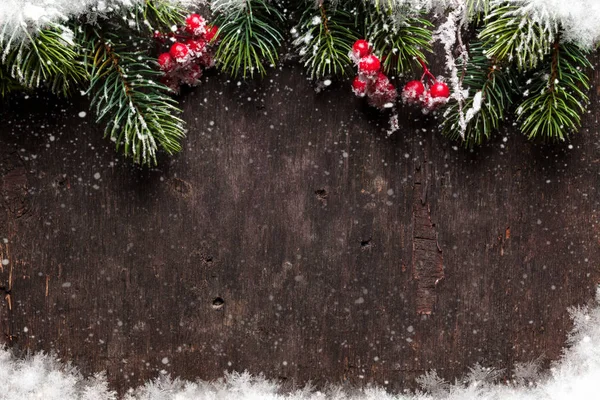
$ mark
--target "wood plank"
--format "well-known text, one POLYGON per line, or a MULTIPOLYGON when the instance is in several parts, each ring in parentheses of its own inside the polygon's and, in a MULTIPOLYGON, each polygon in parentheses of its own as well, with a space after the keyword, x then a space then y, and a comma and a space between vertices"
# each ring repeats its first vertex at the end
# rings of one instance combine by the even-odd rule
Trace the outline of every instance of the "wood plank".
MULTIPOLYGON (((342 84, 317 95, 299 69, 285 67, 271 75, 272 80, 225 85, 225 78, 211 77, 205 85, 182 96, 189 132, 181 154, 151 170, 139 170, 117 156, 92 117, 78 118, 79 111, 88 109, 84 98, 68 103, 37 96, 16 99, 1 110, 0 165, 3 188, 0 238, 7 237, 13 271, 10 318, 5 301, 0 312, 0 327, 13 338, 9 343, 19 349, 54 351, 88 373, 106 368, 111 383, 121 391, 165 371, 186 378, 216 379, 226 370, 244 370, 295 383, 376 383, 394 389, 412 385, 415 377, 434 367, 446 379, 454 379, 476 362, 501 368, 544 355, 547 361, 558 358, 570 325, 566 308, 590 300, 600 276, 598 161, 597 109, 585 117, 584 127, 572 142, 573 147, 530 145, 508 126, 492 143, 473 153, 457 149, 438 134, 435 121, 417 114, 401 114, 401 131, 387 139, 385 118, 361 106, 342 84), (414 278, 419 259, 425 264, 426 283, 414 278)), ((8 282, 7 267, 0 270, 0 282, 8 282)))

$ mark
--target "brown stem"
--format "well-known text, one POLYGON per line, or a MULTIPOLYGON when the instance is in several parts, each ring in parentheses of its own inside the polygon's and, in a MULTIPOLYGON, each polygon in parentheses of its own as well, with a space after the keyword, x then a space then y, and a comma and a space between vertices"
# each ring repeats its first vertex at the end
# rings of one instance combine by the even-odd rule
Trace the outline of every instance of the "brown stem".
POLYGON ((427 66, 421 58, 418 58, 418 60, 422 67, 424 71, 424 72, 421 78, 421 81, 423 81, 425 77, 428 77, 432 82, 436 82, 436 78, 435 77, 429 70, 427 66))
POLYGON ((560 38, 558 34, 553 45, 552 56, 551 69, 549 89, 553 93, 555 90, 555 83, 557 79, 558 75, 559 50, 559 42, 560 38))
POLYGON ((321 0, 319 3, 319 10, 320 8, 321 17, 323 21, 323 25, 326 33, 328 34, 329 32, 329 30, 327 22, 327 17, 324 5, 323 4, 323 0, 321 0))
POLYGON ((117 72, 121 78, 122 81, 125 88, 125 91, 128 97, 132 89, 129 85, 125 75, 119 64, 119 58, 112 50, 111 46, 104 41, 104 48, 114 67, 117 72))

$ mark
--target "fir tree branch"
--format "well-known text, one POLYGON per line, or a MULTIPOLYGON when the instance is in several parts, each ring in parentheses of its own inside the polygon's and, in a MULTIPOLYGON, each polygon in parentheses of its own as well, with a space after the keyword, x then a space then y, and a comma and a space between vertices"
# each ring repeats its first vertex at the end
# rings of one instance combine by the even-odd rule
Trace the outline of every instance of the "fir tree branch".
POLYGON ((320 1, 317 9, 307 7, 300 20, 299 26, 300 36, 293 41, 302 57, 302 62, 307 68, 311 78, 321 78, 333 75, 345 75, 352 63, 349 56, 353 43, 360 38, 356 26, 356 17, 339 3, 335 8, 329 1, 320 1))
POLYGON ((143 5, 136 8, 136 12, 133 13, 137 31, 144 33, 145 31, 152 32, 156 30, 161 30, 176 25, 180 25, 184 23, 187 10, 180 4, 165 0, 146 0, 143 5))
POLYGON ((184 137, 183 122, 177 115, 181 112, 167 87, 158 82, 163 74, 157 67, 155 58, 147 55, 151 36, 150 32, 155 29, 162 31, 169 29, 172 23, 179 23, 183 18, 182 9, 168 4, 162 0, 148 0, 130 10, 129 18, 108 18, 95 27, 87 26, 81 43, 85 56, 84 60, 90 80, 88 92, 92 95, 91 107, 96 112, 97 120, 106 122, 105 135, 115 142, 117 151, 121 150, 136 163, 147 165, 156 164, 156 153, 159 147, 172 154, 181 150, 180 140, 184 137))
POLYGON ((426 60, 425 52, 432 52, 431 44, 433 41, 431 28, 433 24, 423 17, 407 17, 399 22, 393 20, 392 11, 372 8, 367 10, 366 34, 376 50, 380 53, 383 67, 386 73, 402 74, 406 72, 420 68, 420 60, 426 60))
POLYGON ((502 62, 515 62, 520 70, 533 70, 549 51, 554 38, 558 32, 558 24, 542 26, 539 22, 534 20, 532 16, 520 1, 507 2, 503 1, 492 2, 492 7, 486 19, 486 24, 479 34, 480 39, 486 49, 486 55, 502 62))
POLYGON ((565 140, 571 132, 577 131, 581 124, 581 115, 585 112, 589 99, 586 93, 590 87, 589 78, 586 74, 586 69, 593 67, 587 57, 587 51, 573 43, 560 43, 558 36, 553 45, 552 52, 547 58, 543 68, 536 72, 527 91, 531 94, 517 109, 518 120, 521 124, 520 129, 529 139, 540 138, 545 141, 552 140, 565 140))
POLYGON ((490 11, 490 0, 466 0, 467 6, 467 16, 470 21, 475 21, 477 24, 487 17, 490 11))
POLYGON ((462 84, 468 88, 470 96, 466 98, 462 106, 455 100, 450 103, 444 114, 442 125, 442 134, 453 140, 463 140, 464 147, 472 147, 480 144, 491 137, 492 133, 499 128, 512 102, 512 98, 515 93, 514 86, 516 81, 509 70, 484 55, 481 43, 475 43, 471 46, 468 64, 464 72, 462 84), (480 96, 480 104, 475 104, 475 99, 480 96))
POLYGON ((372 1, 373 4, 375 8, 379 11, 390 11, 394 9, 395 7, 394 0, 373 0, 375 1, 369 0, 362 0, 365 2, 372 1))
POLYGON ((283 36, 280 25, 283 21, 283 17, 278 9, 267 0, 245 0, 241 7, 236 7, 231 10, 220 8, 214 23, 219 27, 219 36, 221 41, 216 53, 215 58, 220 68, 233 76, 253 77, 257 71, 262 77, 266 73, 266 64, 275 65, 278 59, 278 52, 283 36))
POLYGON ((29 40, 21 42, 7 53, 4 62, 12 77, 18 80, 21 85, 28 88, 37 88, 46 85, 53 93, 66 95, 74 87, 83 83, 87 78, 84 67, 82 66, 77 47, 72 41, 72 37, 66 36, 64 28, 58 29, 48 28, 38 32, 35 37, 29 35, 29 40))
POLYGON ((90 65, 90 88, 88 92, 92 94, 91 107, 95 109, 97 120, 106 122, 105 135, 115 142, 118 151, 123 145, 123 154, 133 158, 134 162, 147 165, 156 164, 156 153, 159 144, 169 155, 181 150, 180 140, 184 137, 182 120, 176 116, 180 111, 176 106, 177 102, 169 96, 167 87, 155 81, 162 75, 153 65, 154 60, 141 51, 127 51, 117 35, 103 34, 94 29, 95 36, 92 40, 92 51, 85 65, 90 65))

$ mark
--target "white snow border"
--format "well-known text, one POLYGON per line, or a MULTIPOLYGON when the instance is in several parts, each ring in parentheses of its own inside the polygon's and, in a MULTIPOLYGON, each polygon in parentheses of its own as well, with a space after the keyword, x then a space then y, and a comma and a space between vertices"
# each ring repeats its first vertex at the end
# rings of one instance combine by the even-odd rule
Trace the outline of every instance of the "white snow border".
MULTIPOLYGON (((254 377, 246 373, 228 373, 220 380, 212 382, 199 381, 193 382, 171 378, 165 373, 156 379, 129 391, 122 400, 337 400, 543 400, 582 400, 598 398, 600 378, 600 286, 597 290, 595 305, 588 307, 577 307, 569 310, 574 321, 574 326, 561 359, 542 377, 538 376, 537 371, 539 364, 535 361, 515 367, 514 381, 500 383, 490 382, 496 375, 493 369, 487 369, 476 366, 464 380, 451 385, 443 381, 432 370, 422 377, 419 382, 428 389, 428 393, 414 393, 390 394, 381 388, 369 387, 350 392, 340 387, 331 387, 324 391, 317 391, 309 387, 289 393, 283 393, 281 386, 260 376, 254 377)), ((117 400, 116 393, 110 390, 105 376, 102 372, 86 379, 72 365, 62 363, 53 356, 40 353, 24 358, 16 358, 7 349, 0 349, 0 400, 42 399, 49 400, 117 400)))

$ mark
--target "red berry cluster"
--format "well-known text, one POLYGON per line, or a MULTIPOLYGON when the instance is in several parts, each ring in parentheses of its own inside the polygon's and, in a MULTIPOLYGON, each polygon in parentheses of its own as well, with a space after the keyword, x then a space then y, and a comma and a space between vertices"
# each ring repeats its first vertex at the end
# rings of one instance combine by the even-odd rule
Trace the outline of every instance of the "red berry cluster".
POLYGON ((205 19, 197 14, 192 14, 187 17, 185 26, 166 34, 159 32, 155 32, 154 37, 163 46, 170 45, 169 51, 159 54, 158 63, 164 74, 162 82, 176 92, 183 83, 192 86, 197 85, 202 74, 202 68, 209 68, 214 66, 213 47, 218 31, 218 27, 214 25, 208 25, 205 19))
POLYGON ((370 46, 368 42, 362 39, 355 42, 350 53, 350 57, 358 67, 358 74, 352 84, 354 94, 359 97, 367 97, 370 105, 381 109, 393 107, 395 101, 397 97, 397 92, 395 87, 381 70, 381 63, 378 57, 372 54, 370 46))
POLYGON ((414 80, 407 83, 402 90, 401 97, 404 103, 421 107, 423 112, 427 113, 434 110, 447 102, 450 95, 450 91, 446 83, 435 78, 430 72, 422 60, 419 60, 423 68, 424 72, 420 80, 414 80))

